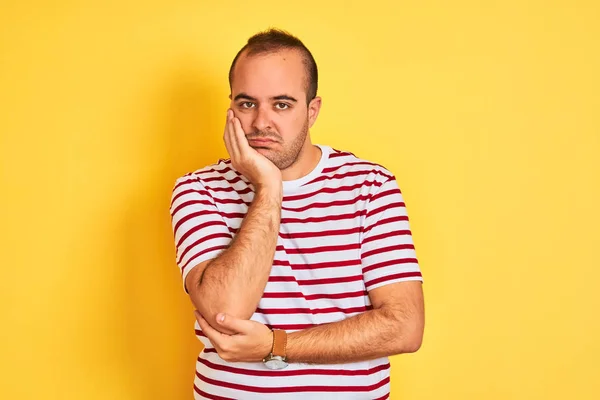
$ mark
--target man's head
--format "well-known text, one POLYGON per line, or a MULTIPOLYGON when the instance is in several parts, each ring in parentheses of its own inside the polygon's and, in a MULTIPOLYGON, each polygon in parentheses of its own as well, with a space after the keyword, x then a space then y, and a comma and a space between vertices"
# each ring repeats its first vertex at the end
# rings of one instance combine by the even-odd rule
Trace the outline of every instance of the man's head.
POLYGON ((283 31, 272 29, 250 37, 249 41, 237 54, 230 68, 229 79, 231 91, 231 107, 241 122, 250 144, 269 159, 282 170, 288 168, 296 162, 303 148, 310 145, 308 130, 316 121, 322 100, 316 96, 318 76, 316 63, 310 52, 299 39, 283 31))

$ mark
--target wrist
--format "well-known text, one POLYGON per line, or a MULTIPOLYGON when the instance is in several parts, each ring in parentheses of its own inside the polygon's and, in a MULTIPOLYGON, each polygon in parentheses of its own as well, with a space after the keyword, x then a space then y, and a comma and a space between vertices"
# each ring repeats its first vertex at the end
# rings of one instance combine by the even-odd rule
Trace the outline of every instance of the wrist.
POLYGON ((275 200, 281 202, 283 197, 283 188, 282 181, 278 183, 261 183, 255 185, 256 189, 256 194, 264 196, 275 200))
POLYGON ((285 368, 288 364, 287 359, 287 335, 286 331, 282 330, 272 330, 272 344, 270 353, 263 359, 265 366, 270 369, 276 370, 285 368))

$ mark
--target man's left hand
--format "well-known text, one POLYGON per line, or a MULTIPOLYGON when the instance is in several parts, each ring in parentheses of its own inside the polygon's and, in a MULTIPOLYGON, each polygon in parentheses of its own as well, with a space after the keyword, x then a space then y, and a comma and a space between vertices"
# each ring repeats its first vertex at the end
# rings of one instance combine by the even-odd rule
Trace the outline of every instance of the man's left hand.
POLYGON ((199 312, 195 311, 196 318, 203 332, 211 342, 222 359, 229 362, 256 362, 261 361, 271 352, 273 340, 272 331, 265 325, 255 321, 239 319, 230 315, 222 314, 217 315, 216 321, 220 326, 236 333, 232 335, 224 334, 218 331, 209 325, 199 312))

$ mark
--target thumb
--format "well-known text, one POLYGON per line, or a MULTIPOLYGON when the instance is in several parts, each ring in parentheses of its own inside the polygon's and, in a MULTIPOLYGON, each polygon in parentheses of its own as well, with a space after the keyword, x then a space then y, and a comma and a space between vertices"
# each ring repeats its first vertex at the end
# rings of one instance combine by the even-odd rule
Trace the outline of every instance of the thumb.
POLYGON ((241 319, 235 317, 224 313, 218 313, 216 319, 218 324, 221 326, 237 333, 244 333, 248 331, 248 321, 241 319))

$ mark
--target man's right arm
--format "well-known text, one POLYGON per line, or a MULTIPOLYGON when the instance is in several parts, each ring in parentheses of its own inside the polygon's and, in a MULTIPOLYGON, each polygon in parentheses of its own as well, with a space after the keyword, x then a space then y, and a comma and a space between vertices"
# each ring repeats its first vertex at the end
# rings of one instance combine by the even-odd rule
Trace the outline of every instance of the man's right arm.
POLYGON ((227 248, 215 258, 196 265, 186 276, 185 283, 192 302, 207 321, 216 328, 216 314, 225 313, 244 319, 249 319, 257 308, 270 274, 279 231, 283 193, 281 172, 272 162, 249 145, 239 119, 235 118, 233 110, 228 110, 227 121, 224 132, 224 142, 231 159, 232 167, 243 175, 254 185, 255 194, 252 202, 238 232, 227 248))
POLYGON ((202 263, 194 267, 188 274, 185 282, 192 302, 198 310, 211 325, 218 326, 215 321, 217 313, 225 313, 244 319, 249 319, 257 308, 270 274, 278 236, 280 221, 282 194, 281 187, 259 187, 237 234, 229 247, 216 258, 202 263))

